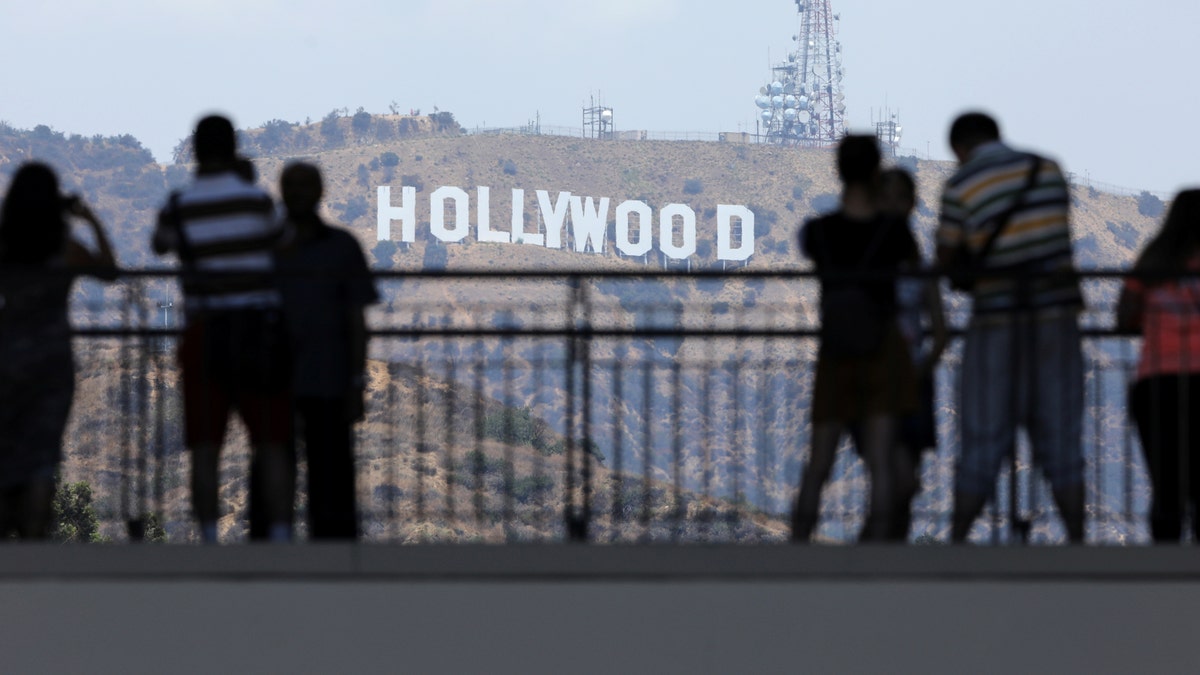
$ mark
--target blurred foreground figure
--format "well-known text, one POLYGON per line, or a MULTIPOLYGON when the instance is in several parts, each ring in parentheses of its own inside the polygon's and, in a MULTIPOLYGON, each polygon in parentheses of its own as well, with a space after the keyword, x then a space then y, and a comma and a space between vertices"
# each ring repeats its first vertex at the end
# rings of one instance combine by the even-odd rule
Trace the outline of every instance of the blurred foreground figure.
POLYGON ((937 236, 938 258, 958 290, 971 293, 974 311, 965 338, 960 387, 961 453, 957 467, 952 541, 963 542, 994 488, 1003 460, 1014 457, 1017 426, 1023 426, 1029 435, 1034 458, 1048 478, 1071 543, 1083 541, 1084 495, 1081 446, 1083 399, 1082 351, 1076 316, 1083 305, 1073 264, 1069 222, 1069 191, 1058 164, 1032 153, 1016 151, 1002 142, 996 120, 980 112, 961 115, 952 125, 949 142, 961 166, 946 184, 937 236))
POLYGON ((844 185, 841 208, 837 212, 806 222, 800 234, 801 249, 814 262, 821 282, 821 335, 811 411, 812 428, 810 457, 803 474, 792 521, 792 541, 807 543, 818 521, 821 492, 836 458, 837 447, 844 433, 850 430, 870 475, 870 505, 862 537, 874 541, 886 540, 894 530, 895 496, 892 464, 900 418, 916 409, 914 368, 896 320, 896 287, 894 276, 903 264, 919 265, 919 252, 905 221, 880 214, 876 203, 881 158, 875 136, 847 136, 838 149, 838 171, 844 185))
POLYGON ((68 318, 68 297, 75 275, 88 274, 111 280, 116 276, 116 264, 111 245, 95 214, 79 198, 60 195, 57 177, 47 165, 32 163, 23 165, 14 176, 0 214, 0 538, 14 534, 23 539, 43 539, 49 535, 58 466, 62 457, 61 442, 74 394, 74 367, 68 318), (89 226, 99 251, 93 252, 83 246, 69 231, 68 217, 78 218, 89 226))
POLYGON ((273 273, 273 251, 281 236, 271 197, 239 176, 234 129, 228 118, 210 115, 199 122, 192 138, 198 167, 192 184, 173 195, 160 214, 152 243, 156 253, 176 252, 182 264, 186 325, 179 352, 183 382, 187 444, 192 454, 193 503, 203 542, 217 541, 219 455, 231 410, 237 410, 249 433, 257 475, 251 483, 251 500, 261 502, 272 541, 290 540, 295 470, 288 448, 291 412, 288 387, 290 362, 281 311, 281 301, 273 273))
POLYGON ((316 212, 323 190, 319 169, 306 163, 289 164, 281 176, 281 193, 287 213, 288 241, 276 257, 293 355, 293 389, 299 436, 303 440, 308 470, 308 524, 311 539, 353 539, 358 535, 353 438, 353 424, 363 416, 365 379, 366 337, 364 307, 379 300, 359 243, 347 231, 327 225, 316 212))
MULTIPOLYGON (((897 322, 904 338, 917 375, 917 406, 915 411, 902 418, 897 436, 898 451, 892 454, 893 487, 896 503, 890 540, 900 542, 907 541, 912 519, 912 502, 921 488, 919 473, 923 452, 936 449, 937 437, 934 406, 935 370, 947 343, 947 337, 940 289, 937 279, 909 278, 897 279, 897 322), (925 338, 927 331, 931 338, 927 346, 925 338)), ((877 202, 881 213, 902 220, 911 227, 911 215, 916 206, 916 187, 912 176, 902 168, 893 168, 881 173, 877 202)), ((905 272, 924 269, 924 260, 905 268, 905 272)))
MULTIPOLYGON (((1179 543, 1189 507, 1200 508, 1200 276, 1200 226, 1200 190, 1186 190, 1175 197, 1162 228, 1142 252, 1124 286, 1118 306, 1118 324, 1122 329, 1139 332, 1144 336, 1136 380, 1130 394, 1130 406, 1136 423, 1153 488, 1150 525, 1154 541, 1179 543)), ((1200 540, 1200 514, 1193 510, 1190 520, 1196 539, 1200 540)))

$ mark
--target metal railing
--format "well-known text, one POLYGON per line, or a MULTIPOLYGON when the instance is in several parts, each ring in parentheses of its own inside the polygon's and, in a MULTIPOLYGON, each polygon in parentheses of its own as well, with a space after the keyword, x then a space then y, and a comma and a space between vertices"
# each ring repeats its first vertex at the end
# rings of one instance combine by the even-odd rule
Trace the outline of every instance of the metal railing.
MULTIPOLYGON (((562 541, 623 542, 783 542, 788 538, 790 508, 809 444, 808 410, 817 344, 817 282, 808 272, 478 272, 376 273, 384 303, 369 309, 370 341, 366 415, 357 432, 358 492, 365 540, 409 543, 562 541)), ((170 542, 193 540, 178 372, 174 354, 181 314, 174 271, 128 271, 111 287, 82 284, 73 308, 78 383, 73 417, 66 436, 63 481, 90 483, 104 536, 120 541, 160 524, 170 542)), ((1086 376, 1084 434, 1087 492, 1087 540, 1092 543, 1146 543, 1149 486, 1124 399, 1137 356, 1132 340, 1111 331, 1111 313, 1120 274, 1085 274, 1089 311, 1083 318, 1086 376)), ((938 449, 924 456, 910 539, 921 543, 947 540, 958 438, 955 390, 962 349, 955 342, 937 370, 938 449)), ((998 480, 998 498, 981 519, 977 536, 1000 544, 1018 541, 1014 520, 1031 522, 1031 542, 1059 541, 1063 535, 1047 489, 1022 440, 1017 450, 1015 485, 1007 469, 998 480)), ((824 493, 818 541, 853 542, 864 517, 867 476, 857 456, 843 450, 824 493)), ((224 539, 245 536, 247 442, 236 427, 224 451, 221 491, 224 539)), ((962 326, 963 313, 957 301, 949 304, 952 325, 962 326)), ((297 522, 303 523, 304 499, 300 495, 297 522)))

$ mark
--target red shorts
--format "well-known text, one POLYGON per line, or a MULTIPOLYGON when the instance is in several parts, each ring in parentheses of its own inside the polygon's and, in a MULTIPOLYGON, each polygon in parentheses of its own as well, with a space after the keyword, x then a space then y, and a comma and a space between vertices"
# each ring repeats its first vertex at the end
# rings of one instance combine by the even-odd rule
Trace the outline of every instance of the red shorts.
POLYGON ((286 366, 288 359, 286 353, 274 353, 276 349, 283 350, 282 343, 258 337, 264 325, 262 312, 238 311, 191 320, 183 335, 179 351, 183 388, 186 444, 190 447, 200 444, 222 445, 226 433, 230 411, 236 410, 246 426, 252 446, 288 442, 291 433, 292 413, 286 366), (274 363, 281 364, 278 368, 267 367, 274 363))

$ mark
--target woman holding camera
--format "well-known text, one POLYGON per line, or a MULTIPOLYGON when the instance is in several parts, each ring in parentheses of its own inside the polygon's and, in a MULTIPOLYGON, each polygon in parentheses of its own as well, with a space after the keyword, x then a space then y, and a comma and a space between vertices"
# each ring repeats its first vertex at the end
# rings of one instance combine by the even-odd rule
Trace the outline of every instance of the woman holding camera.
POLYGON ((57 177, 45 163, 25 163, 15 174, 0 212, 0 538, 14 534, 23 539, 43 539, 49 534, 57 470, 62 454, 62 437, 72 402, 74 390, 74 368, 68 312, 68 297, 74 278, 83 273, 110 280, 116 277, 116 264, 111 245, 94 213, 77 198, 61 195, 57 177), (93 253, 69 233, 68 218, 79 218, 91 228, 99 251, 93 253))

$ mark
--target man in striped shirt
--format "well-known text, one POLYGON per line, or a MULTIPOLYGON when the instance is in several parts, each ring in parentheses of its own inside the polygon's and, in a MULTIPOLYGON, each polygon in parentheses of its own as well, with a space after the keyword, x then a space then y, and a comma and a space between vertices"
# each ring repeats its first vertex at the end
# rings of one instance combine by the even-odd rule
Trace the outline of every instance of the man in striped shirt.
POLYGON ((993 490, 1002 462, 1014 452, 1016 427, 1025 426, 1036 460, 1049 479, 1071 542, 1083 541, 1083 493, 1081 441, 1083 394, 1082 359, 1077 317, 1082 301, 1073 266, 1069 221, 1070 190, 1057 163, 1004 145, 996 120, 979 112, 961 115, 951 127, 950 144, 961 165, 945 186, 937 242, 939 263, 950 268, 968 261, 976 273, 972 293, 974 313, 966 335, 960 382, 962 447, 957 472, 952 540, 962 542, 993 490))
POLYGON ((235 131, 227 118, 209 115, 198 123, 193 138, 197 169, 193 183, 172 196, 160 214, 152 243, 157 254, 176 253, 181 261, 187 326, 179 349, 184 395, 186 440, 193 457, 192 483, 194 508, 204 542, 217 540, 219 453, 231 411, 236 409, 246 426, 255 455, 255 472, 261 472, 250 488, 263 492, 250 498, 262 504, 272 541, 290 540, 295 473, 289 450, 290 418, 287 342, 281 314, 281 299, 275 283, 273 253, 282 231, 270 196, 237 174, 235 131))

